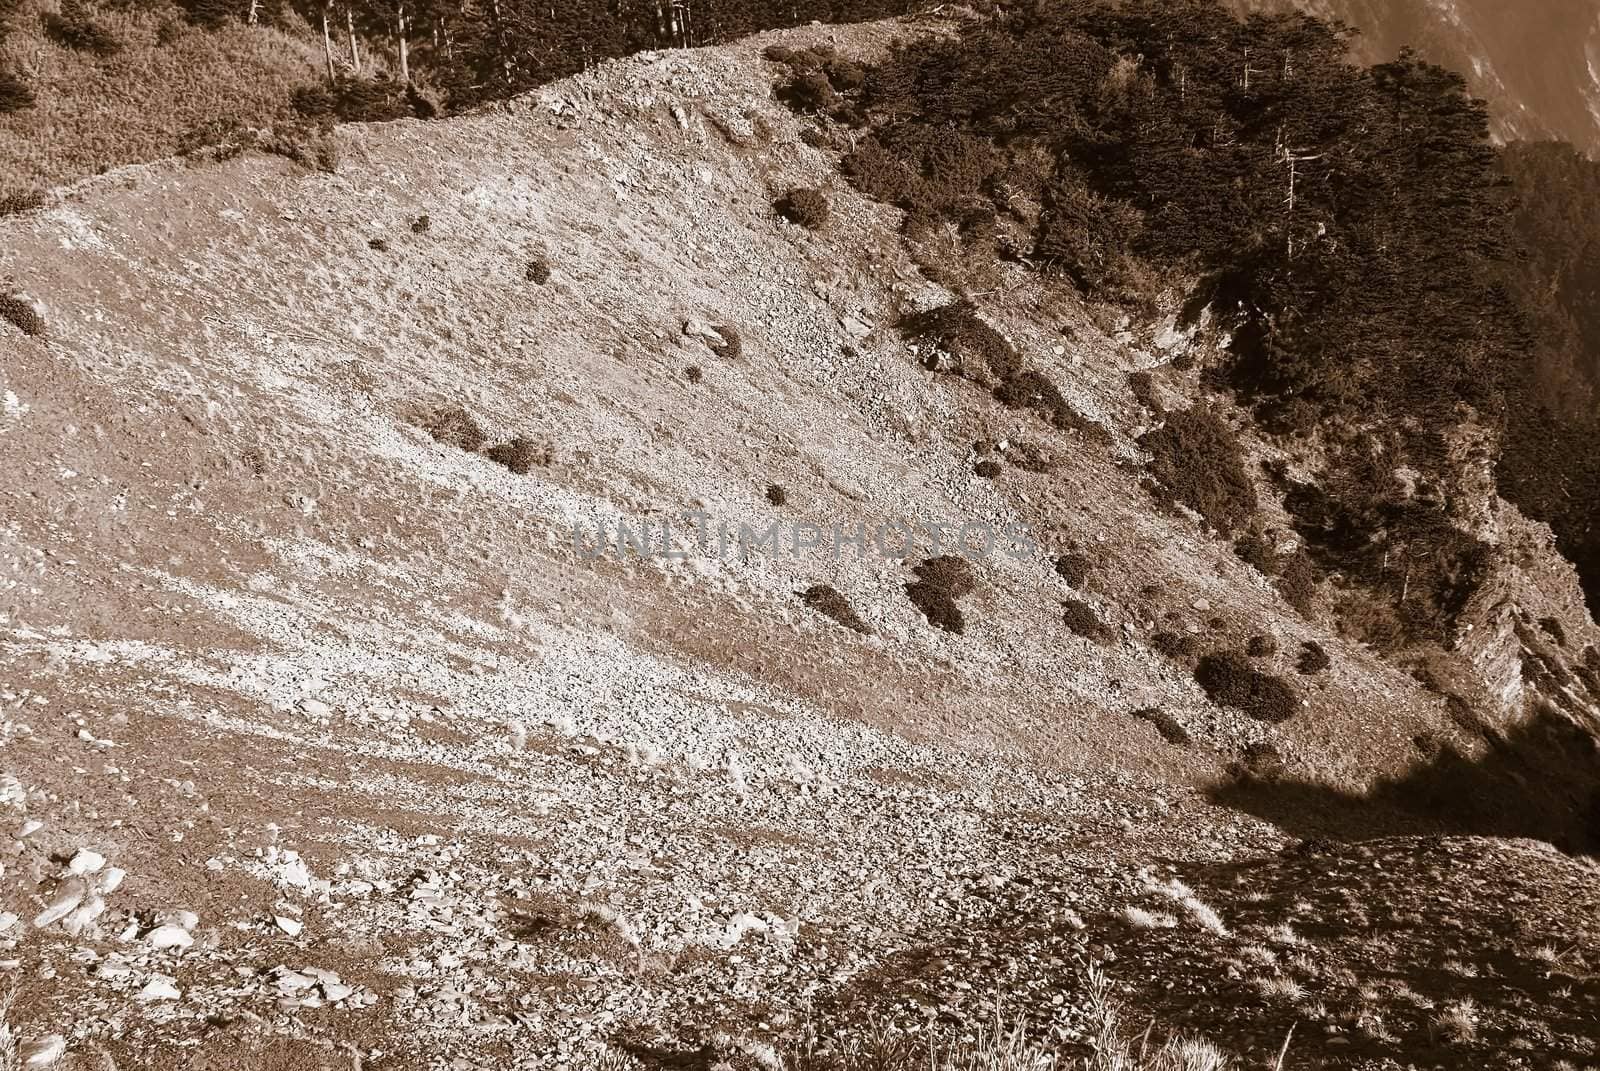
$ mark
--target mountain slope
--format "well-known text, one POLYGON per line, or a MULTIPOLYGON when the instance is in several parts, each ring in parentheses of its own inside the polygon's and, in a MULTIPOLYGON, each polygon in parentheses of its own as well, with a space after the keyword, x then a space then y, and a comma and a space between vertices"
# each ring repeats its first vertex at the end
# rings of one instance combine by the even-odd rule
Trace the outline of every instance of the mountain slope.
MULTIPOLYGON (((773 97, 759 39, 723 49, 638 56, 469 118, 341 128, 336 172, 308 175, 275 157, 133 168, 73 187, 49 210, 1 222, 0 273, 43 312, 44 337, 5 330, 0 435, 11 466, 0 538, 6 691, 4 791, 21 847, 3 879, 5 934, 26 978, 12 1016, 28 1037, 60 1033, 80 1066, 234 1066, 291 1052, 383 1068, 449 1060, 524 1067, 592 1049, 739 1054, 738 1038, 785 1043, 802 1033, 807 1006, 920 1022, 925 1006, 962 1025, 1014 992, 1042 1035, 1079 1044, 1093 1028, 1077 971, 1100 958, 1135 1009, 1168 1003, 1159 976, 1124 968, 1151 935, 1124 914, 1160 876, 1234 864, 1267 868, 1291 838, 1203 793, 1235 761, 1357 791, 1410 770, 1419 738, 1478 760, 1521 716, 1520 691, 1497 726, 1466 724, 1446 699, 1304 616, 1190 516, 1154 509, 1133 443, 1155 420, 1127 386, 1130 370, 1156 369, 1162 389, 1243 419, 1172 357, 1204 358, 1218 340, 1165 323, 1118 323, 1012 266, 982 308, 1105 434, 1062 431, 928 371, 891 325, 950 298, 900 248, 894 211, 856 197, 773 97), (1020 525, 1090 559, 1089 578, 1069 588, 1044 547, 1018 555, 967 549, 977 580, 960 637, 931 628, 904 591, 937 523, 982 533, 1020 525), (1278 650, 1257 664, 1293 683, 1305 706, 1279 726, 1210 704, 1185 668, 1153 649, 1160 630, 1220 648, 1270 634, 1278 650), (620 531, 690 511, 758 533, 780 522, 778 548, 647 558, 617 547, 620 531), (983 971, 895 977, 953 933, 1006 933, 978 950, 983 971), (909 562, 815 536, 903 519, 927 530, 909 562), (832 218, 816 233, 776 219, 771 201, 796 185, 825 188, 832 218), (1030 445, 1052 468, 974 476, 977 442, 1030 445), (797 594, 819 583, 839 589, 874 632, 862 637, 809 610, 797 594), (529 472, 491 461, 450 406, 466 408, 492 443, 531 438, 529 472), (1063 623, 1063 600, 1082 599, 1112 632, 1095 643, 1063 623), (1314 677, 1293 668, 1303 641, 1321 643, 1333 665, 1314 677), (1163 740, 1154 707, 1194 743, 1163 740)), ((1557 575, 1547 609, 1514 569, 1483 618, 1500 624, 1483 657, 1523 665, 1518 613, 1564 614, 1573 648, 1592 638, 1557 575)), ((885 25, 780 35, 872 55, 913 26, 885 25)), ((1357 1025, 1327 1008, 1322 1030, 1296 1042, 1307 1062, 1338 1059, 1357 1025)), ((1580 993, 1551 990, 1556 1051, 1581 1058, 1580 993)), ((1440 1043, 1418 1019, 1361 1052, 1390 1060, 1440 1043)), ((1380 806, 1359 827, 1414 835, 1449 823, 1380 806)), ((1242 1051, 1273 1053, 1282 1035, 1252 1037, 1199 1014, 1191 1025, 1242 1051)), ((1559 886, 1581 864, 1545 852, 1520 881, 1559 886)), ((1514 1047, 1499 1027, 1440 1053, 1485 1059, 1514 1047)), ((1180 896, 1181 932, 1192 938, 1203 916, 1180 896)), ((1206 894, 1227 920, 1239 909, 1222 886, 1206 894)), ((1558 939, 1543 922, 1520 949, 1558 939)), ((1203 943, 1200 964, 1234 953, 1203 943)))

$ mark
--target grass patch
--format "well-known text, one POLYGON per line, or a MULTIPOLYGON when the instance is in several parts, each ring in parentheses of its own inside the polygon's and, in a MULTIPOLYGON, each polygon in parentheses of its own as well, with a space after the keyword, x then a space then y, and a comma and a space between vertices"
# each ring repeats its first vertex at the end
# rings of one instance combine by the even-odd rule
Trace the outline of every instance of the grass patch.
POLYGON ((976 587, 976 580, 969 563, 962 557, 951 555, 942 555, 924 561, 913 569, 918 579, 906 585, 906 592, 912 602, 933 626, 954 634, 964 634, 965 618, 956 602, 958 598, 971 592, 976 587))
POLYGON ((872 630, 864 620, 860 618, 847 598, 830 585, 813 585, 801 594, 802 601, 811 609, 837 623, 860 634, 871 634, 872 630))
POLYGON ((1240 710, 1259 721, 1279 723, 1289 720, 1300 708, 1300 701, 1294 689, 1280 677, 1255 669, 1245 656, 1236 652, 1215 652, 1201 658, 1195 669, 1195 678, 1210 699, 1219 705, 1240 710))
POLYGON ((519 475, 526 475, 536 467, 549 464, 549 450, 533 438, 522 436, 517 436, 506 442, 489 447, 484 453, 490 460, 519 475))
POLYGON ((33 337, 42 337, 46 330, 45 322, 32 305, 15 295, 0 295, 0 319, 10 323, 24 334, 33 337))
POLYGON ((830 206, 825 194, 818 189, 806 188, 796 188, 790 190, 776 201, 774 207, 782 217, 809 230, 816 230, 825 225, 830 215, 830 206))

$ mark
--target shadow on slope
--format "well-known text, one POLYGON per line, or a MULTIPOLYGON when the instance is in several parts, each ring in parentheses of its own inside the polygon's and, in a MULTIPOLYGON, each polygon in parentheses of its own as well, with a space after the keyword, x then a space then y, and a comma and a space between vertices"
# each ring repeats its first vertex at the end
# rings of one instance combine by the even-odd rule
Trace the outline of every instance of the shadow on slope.
POLYGON ((1413 741, 1422 755, 1403 776, 1378 779, 1365 793, 1303 779, 1246 774, 1211 786, 1206 793, 1212 801, 1254 814, 1300 837, 1351 840, 1389 833, 1441 833, 1530 838, 1545 841, 1569 854, 1600 854, 1600 748, 1591 734, 1548 705, 1542 707, 1521 724, 1502 730, 1467 712, 1457 711, 1456 722, 1482 739, 1477 755, 1423 736, 1413 741))

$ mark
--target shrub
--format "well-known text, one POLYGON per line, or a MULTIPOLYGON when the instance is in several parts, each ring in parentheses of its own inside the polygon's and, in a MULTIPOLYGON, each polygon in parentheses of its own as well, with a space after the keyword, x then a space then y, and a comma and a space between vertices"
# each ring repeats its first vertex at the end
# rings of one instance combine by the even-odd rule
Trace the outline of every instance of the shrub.
POLYGON ((1299 672, 1305 675, 1315 675, 1331 667, 1331 659, 1324 648, 1318 642, 1309 640, 1302 643, 1301 652, 1297 660, 1296 667, 1299 672))
POLYGON ((486 450, 486 455, 489 459, 515 473, 520 475, 530 473, 535 466, 541 466, 549 463, 548 451, 532 438, 517 435, 507 442, 490 447, 486 450))
POLYGON ((723 340, 720 345, 712 344, 713 351, 720 357, 726 360, 739 360, 743 353, 743 343, 742 336, 738 329, 732 324, 722 324, 715 327, 715 332, 723 340))
MULTIPOLYGON (((1024 367, 1021 357, 1009 341, 979 316, 975 304, 964 301, 905 316, 897 325, 908 339, 931 342, 956 362, 956 373, 981 385, 992 386, 1022 371, 1024 367)), ((924 365, 932 370, 940 370, 934 353, 924 356, 924 365)))
POLYGON ((1144 407, 1153 413, 1160 415, 1165 413, 1156 394, 1154 377, 1147 371, 1137 371, 1129 375, 1128 380, 1131 391, 1135 399, 1144 407))
POLYGON ((1291 555, 1283 567, 1278 582, 1278 589, 1286 601, 1303 615, 1309 615, 1315 606, 1320 574, 1308 553, 1302 548, 1291 555))
POLYGON ((337 144, 332 135, 331 125, 303 123, 282 123, 275 126, 257 141, 257 147, 262 151, 287 158, 310 170, 333 173, 338 165, 337 144))
POLYGON ((974 467, 974 474, 982 478, 992 480, 998 478, 1001 474, 1003 467, 1000 463, 991 459, 987 459, 978 462, 974 467))
POLYGON ((829 218, 830 208, 827 198, 820 190, 807 188, 794 188, 774 203, 779 214, 790 221, 813 231, 823 226, 829 218))
POLYGON ((873 631, 858 615, 846 597, 829 585, 814 585, 801 594, 803 602, 810 608, 841 625, 861 634, 869 634, 873 631))
POLYGON ((120 51, 122 44, 115 36, 95 21, 83 5, 82 0, 63 0, 59 13, 47 12, 42 16, 46 36, 53 42, 64 47, 102 57, 110 56, 120 51))
POLYGON ((1159 631, 1151 636, 1150 643, 1151 647, 1170 659, 1187 665, 1192 663, 1199 653, 1198 640, 1190 634, 1167 631, 1159 631))
POLYGON ((1236 556, 1265 575, 1272 576, 1279 570, 1273 546, 1259 533, 1251 530, 1235 540, 1233 547, 1236 556))
POLYGON ((551 267, 547 258, 541 255, 531 259, 526 267, 525 276, 526 280, 542 286, 549 281, 552 273, 551 267))
POLYGON ((703 379, 703 370, 697 365, 690 365, 685 370, 685 378, 692 384, 699 384, 703 379))
POLYGON ((767 487, 765 494, 769 503, 775 507, 782 507, 788 502, 786 490, 781 486, 776 484, 772 484, 767 487))
POLYGON ((1551 636, 1560 647, 1567 647, 1567 637, 1564 627, 1558 617, 1548 616, 1539 619, 1540 628, 1551 636))
POLYGON ((1190 506, 1218 531, 1225 534, 1247 522, 1257 509, 1257 495, 1244 467, 1242 450, 1231 428, 1216 415, 1196 408, 1169 414, 1163 427, 1142 435, 1138 443, 1153 455, 1148 469, 1159 483, 1158 496, 1190 506))
POLYGON ((1087 555, 1074 552, 1057 557, 1054 563, 1055 572, 1070 585, 1075 588, 1082 588, 1087 580, 1093 567, 1093 562, 1087 555))
POLYGON ((1247 642, 1246 652, 1249 657, 1256 658, 1269 657, 1278 652, 1278 644, 1271 636, 1258 634, 1250 637, 1247 642))
POLYGON ((1093 608, 1083 601, 1075 599, 1068 599, 1063 602, 1064 611, 1063 618, 1064 623, 1071 631, 1080 636, 1102 646, 1111 643, 1115 635, 1112 629, 1100 620, 1093 608))
POLYGON ((43 191, 35 189, 11 192, 0 197, 0 218, 24 213, 44 207, 48 200, 43 191))
POLYGON ((1269 741, 1255 741, 1245 746, 1242 753, 1242 761, 1232 767, 1232 772, 1237 776, 1256 780, 1271 781, 1279 779, 1286 770, 1286 762, 1279 748, 1269 741))
POLYGON ((380 237, 376 237, 369 240, 368 247, 375 251, 384 252, 388 250, 389 246, 386 240, 380 237))
POLYGON ((431 229, 431 219, 429 215, 423 214, 415 219, 411 226, 412 232, 418 235, 428 233, 431 229))
POLYGON ((4 65, 0 63, 0 115, 15 113, 30 107, 35 103, 35 95, 28 85, 12 73, 4 65))
POLYGON ((1176 746, 1185 747, 1192 743, 1192 738, 1186 729, 1169 713, 1158 707, 1145 707, 1132 712, 1133 717, 1150 722, 1167 742, 1176 746))
POLYGON ((415 422, 437 442, 470 452, 475 452, 483 448, 487 440, 487 435, 467 410, 459 405, 442 405, 417 413, 415 422))
POLYGON ((44 336, 46 327, 42 318, 31 304, 19 297, 9 294, 0 294, 0 319, 9 322, 24 334, 34 338, 44 336))
POLYGON ((945 631, 957 634, 964 634, 965 618, 954 600, 974 590, 975 578, 967 561, 957 556, 943 555, 926 560, 913 569, 919 579, 905 586, 909 598, 931 624, 945 631))
POLYGON ((1259 720, 1274 723, 1286 721, 1299 709, 1299 699, 1293 688, 1280 678, 1255 669, 1244 656, 1235 652, 1216 652, 1202 657, 1195 669, 1195 678, 1210 699, 1220 705, 1240 710, 1259 720))

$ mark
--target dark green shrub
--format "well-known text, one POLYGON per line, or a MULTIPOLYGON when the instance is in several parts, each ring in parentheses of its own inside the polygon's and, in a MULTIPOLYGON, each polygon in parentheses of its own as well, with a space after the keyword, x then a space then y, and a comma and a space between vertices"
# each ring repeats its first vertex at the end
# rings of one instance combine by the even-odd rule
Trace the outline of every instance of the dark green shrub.
POLYGON ((783 507, 788 501, 786 490, 782 486, 775 484, 770 484, 766 490, 766 497, 770 504, 776 507, 783 507))
POLYGON ((415 423, 429 434, 435 441, 469 452, 481 451, 487 441, 486 433, 466 409, 458 405, 441 405, 415 413, 415 423))
POLYGON ((982 478, 993 480, 1001 475, 1003 467, 999 462, 989 459, 977 462, 974 468, 974 474, 982 478))
POLYGON ((531 259, 526 267, 525 274, 526 280, 542 286, 551 278, 552 271, 551 266, 547 258, 541 255, 531 259))
POLYGON ((1542 629, 1555 640, 1558 646, 1563 647, 1567 646, 1567 637, 1564 627, 1558 617, 1548 616, 1539 619, 1539 624, 1542 629))
POLYGON ((375 237, 368 241, 369 248, 375 251, 382 252, 388 251, 389 247, 388 243, 385 238, 375 237))
POLYGON ((44 207, 48 201, 43 191, 34 189, 12 192, 0 197, 0 218, 24 213, 44 207))
POLYGON ((1171 714, 1159 707, 1145 707, 1132 712, 1133 717, 1150 722, 1168 743, 1181 747, 1188 747, 1192 742, 1192 737, 1184 727, 1171 714))
POLYGON ((35 104, 35 95, 29 86, 0 63, 0 116, 21 111, 35 104))
POLYGON ((45 334, 46 326, 42 318, 31 304, 14 295, 8 294, 0 294, 0 319, 12 324, 25 335, 33 337, 41 337, 45 334))
POLYGON ((829 218, 830 210, 827 198, 820 190, 807 188, 794 188, 775 202, 775 208, 779 214, 790 221, 813 231, 823 226, 829 218))
POLYGON ((81 0, 63 0, 59 13, 46 12, 42 15, 46 37, 60 46, 106 58, 121 50, 122 44, 116 37, 93 19, 81 0))
POLYGON ((692 384, 699 384, 703 379, 703 370, 697 365, 690 365, 685 370, 685 378, 692 384))
POLYGON ((1199 642, 1193 635, 1168 631, 1158 631, 1150 637, 1150 646, 1160 653, 1172 660, 1186 665, 1192 665, 1199 652, 1199 642))
MULTIPOLYGON (((517 436, 506 442, 489 447, 484 453, 489 459, 515 473, 521 475, 528 474, 536 466, 549 464, 549 451, 531 437, 517 436)), ((470 431, 465 439, 470 440, 470 431)))
POLYGON ((1156 394, 1155 379, 1149 371, 1138 371, 1130 374, 1128 378, 1130 389, 1136 400, 1145 408, 1158 416, 1165 413, 1156 394))
POLYGON ((1073 552, 1055 558, 1054 567, 1057 574, 1074 588, 1083 588, 1093 568, 1093 560, 1085 554, 1073 552))
POLYGON ((964 632, 965 618, 954 600, 973 591, 976 581, 969 563, 959 556, 944 555, 926 560, 914 568, 917 580, 906 585, 906 592, 912 602, 934 626, 951 633, 960 634, 964 632))
MULTIPOLYGON (((963 301, 904 316, 898 325, 905 337, 912 340, 931 342, 956 362, 954 372, 984 386, 993 386, 1023 371, 1023 361, 1015 349, 1001 334, 982 319, 972 303, 963 301)), ((924 364, 932 370, 940 370, 935 353, 925 353, 924 364)))
POLYGON ((431 219, 429 215, 423 214, 416 218, 411 225, 412 232, 418 235, 428 233, 431 229, 431 219))
POLYGON ((1306 675, 1314 675, 1324 671, 1331 666, 1331 659, 1324 648, 1315 641, 1304 641, 1301 647, 1301 652, 1297 660, 1296 667, 1299 672, 1306 675))
POLYGON ((723 340, 720 344, 712 343, 712 349, 717 355, 726 360, 739 360, 743 353, 743 340, 740 332, 733 324, 720 324, 715 327, 716 334, 723 340))
POLYGON ((1246 653, 1249 657, 1256 658, 1270 657, 1278 652, 1278 644, 1271 636, 1258 634, 1249 637, 1246 647, 1246 653))
POLYGON ((1315 607, 1320 572, 1304 548, 1300 548, 1284 562, 1277 584, 1279 591, 1288 603, 1303 615, 1309 615, 1315 607))
POLYGON ((1083 601, 1075 599, 1068 599, 1063 602, 1063 620, 1068 629, 1080 636, 1102 646, 1110 644, 1115 638, 1115 632, 1100 620, 1093 608, 1083 601))
POLYGON ((1157 495, 1165 500, 1179 502, 1193 509, 1218 531, 1225 534, 1245 524, 1257 510, 1257 495, 1244 467, 1242 450, 1232 429, 1212 412, 1194 409, 1169 413, 1164 426, 1140 437, 1139 444, 1153 456, 1148 469, 1158 482, 1157 495))
POLYGON ((337 114, 337 98, 331 89, 321 82, 297 87, 291 94, 291 105, 301 116, 312 119, 334 118, 337 114))
POLYGON ((1195 678, 1210 699, 1219 705, 1238 709, 1259 720, 1274 723, 1286 721, 1300 709, 1300 702, 1293 688, 1279 677, 1255 669, 1244 655, 1234 652, 1215 652, 1201 658, 1195 669, 1195 678))
POLYGON ((826 617, 847 628, 862 634, 869 634, 873 631, 858 615, 846 597, 829 585, 814 585, 801 594, 802 600, 807 606, 826 617))
POLYGON ((1252 531, 1246 533, 1235 540, 1233 548, 1236 556, 1265 575, 1272 576, 1277 572, 1279 563, 1273 547, 1260 533, 1252 531))

